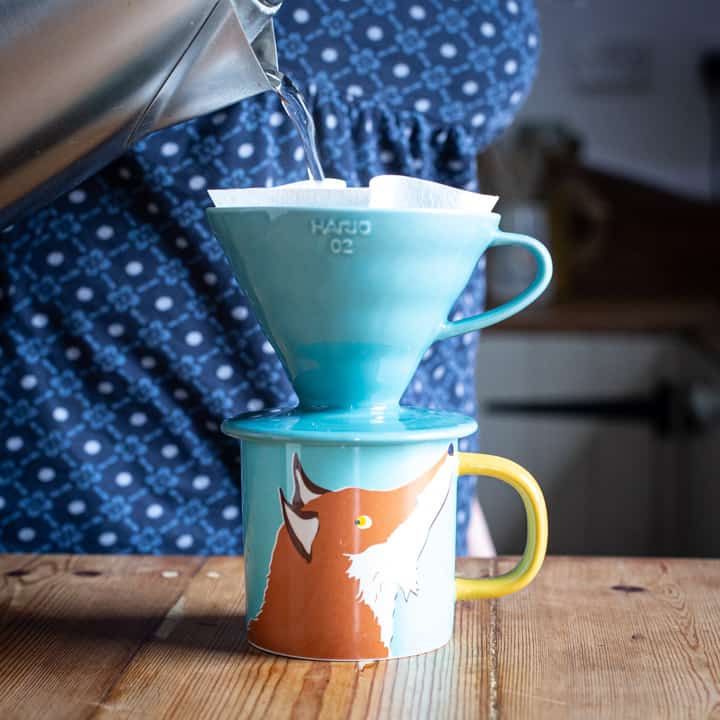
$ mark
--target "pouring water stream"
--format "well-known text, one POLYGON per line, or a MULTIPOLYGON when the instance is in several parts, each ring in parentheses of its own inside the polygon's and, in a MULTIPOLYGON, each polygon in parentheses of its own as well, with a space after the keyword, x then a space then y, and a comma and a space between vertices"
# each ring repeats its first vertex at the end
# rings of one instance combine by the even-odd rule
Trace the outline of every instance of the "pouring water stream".
POLYGON ((300 138, 304 152, 309 175, 311 180, 322 181, 325 177, 319 157, 316 139, 315 125, 310 111, 301 92, 292 81, 289 76, 275 70, 266 70, 266 74, 273 89, 279 97, 286 113, 296 129, 300 138))

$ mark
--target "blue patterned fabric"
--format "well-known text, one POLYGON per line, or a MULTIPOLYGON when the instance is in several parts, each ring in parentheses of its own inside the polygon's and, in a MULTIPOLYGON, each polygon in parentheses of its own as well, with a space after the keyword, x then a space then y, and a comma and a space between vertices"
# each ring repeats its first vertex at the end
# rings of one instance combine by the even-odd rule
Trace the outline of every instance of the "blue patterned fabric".
MULTIPOLYGON (((294 397, 279 363, 252 316, 205 221, 206 188, 280 184, 306 176, 300 143, 274 96, 268 94, 155 134, 78 188, 0 234, 0 551, 238 553, 241 549, 238 447, 218 432, 221 419, 239 412, 286 404, 294 397)), ((325 172, 358 185, 384 172, 403 173, 474 189, 474 154, 506 127, 529 87, 538 51, 536 15, 529 0, 371 0, 286 0, 276 23, 281 66, 306 91, 316 120, 325 172)), ((407 392, 405 403, 474 413, 473 357, 477 333, 436 344, 429 350, 407 392)), ((484 293, 482 266, 456 304, 457 317, 480 310, 484 293)), ((473 481, 465 478, 459 487, 458 548, 462 553, 473 481)))

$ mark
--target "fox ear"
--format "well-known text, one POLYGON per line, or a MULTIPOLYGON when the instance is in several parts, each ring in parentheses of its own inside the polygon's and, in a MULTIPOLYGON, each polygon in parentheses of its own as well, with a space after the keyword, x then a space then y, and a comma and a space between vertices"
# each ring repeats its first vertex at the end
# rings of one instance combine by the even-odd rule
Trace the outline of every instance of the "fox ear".
POLYGON ((318 513, 303 510, 293 504, 287 503, 281 488, 279 494, 286 528, 293 544, 302 557, 309 563, 312 558, 311 552, 313 543, 319 529, 318 513))
POLYGON ((293 454, 293 461, 294 494, 292 503, 295 508, 300 507, 323 494, 329 491, 313 483, 307 476, 304 470, 297 454, 293 454))

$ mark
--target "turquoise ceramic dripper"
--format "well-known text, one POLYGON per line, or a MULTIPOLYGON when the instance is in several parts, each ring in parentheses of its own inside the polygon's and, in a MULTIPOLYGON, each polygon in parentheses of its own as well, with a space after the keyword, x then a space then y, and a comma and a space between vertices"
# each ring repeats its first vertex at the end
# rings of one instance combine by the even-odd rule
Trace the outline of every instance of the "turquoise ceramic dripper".
POLYGON ((274 207, 270 208, 209 208, 208 219, 262 328, 284 364, 303 409, 352 408, 397 406, 426 349, 435 341, 488 326, 510 317, 532 303, 548 285, 553 269, 547 249, 533 238, 499 231, 500 215, 438 210, 335 209, 274 207), (462 320, 448 321, 447 316, 486 248, 508 245, 522 245, 534 255, 539 268, 529 288, 502 306, 462 320))

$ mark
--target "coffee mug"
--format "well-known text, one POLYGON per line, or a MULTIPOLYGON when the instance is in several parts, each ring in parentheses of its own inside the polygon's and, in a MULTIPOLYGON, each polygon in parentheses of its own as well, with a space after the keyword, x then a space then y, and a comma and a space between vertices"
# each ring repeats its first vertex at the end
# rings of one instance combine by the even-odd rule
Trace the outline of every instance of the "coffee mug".
POLYGON ((209 208, 208 219, 262 328, 281 359, 298 396, 301 407, 306 409, 396 406, 427 348, 435 341, 489 326, 511 316, 531 304, 549 284, 553 266, 545 246, 530 237, 499 231, 500 215, 432 210, 334 209, 278 207, 270 208, 209 208), (516 245, 531 251, 537 263, 537 274, 529 287, 507 303, 477 315, 452 322, 446 318, 486 248, 516 245))
POLYGON ((376 660, 425 653, 445 645, 452 637, 455 601, 498 597, 521 590, 535 577, 543 561, 547 542, 547 515, 542 492, 533 477, 519 465, 497 456, 456 451, 458 438, 475 431, 475 421, 460 415, 402 408, 392 417, 359 417, 357 411, 341 415, 292 412, 247 416, 225 421, 222 431, 241 440, 242 484, 248 639, 257 648, 284 656, 320 660, 376 660), (527 541, 522 559, 513 570, 501 576, 478 579, 455 579, 456 477, 465 474, 493 476, 512 486, 523 498, 527 519, 527 541))

